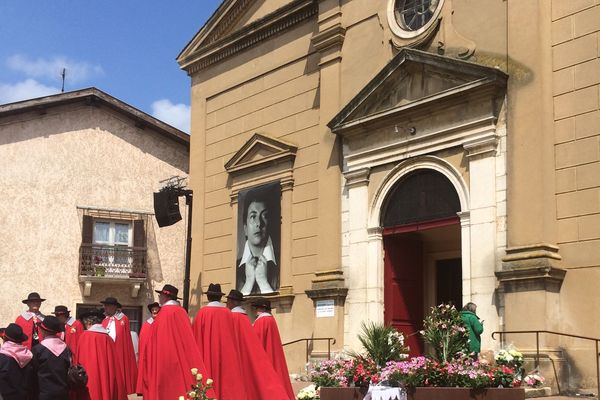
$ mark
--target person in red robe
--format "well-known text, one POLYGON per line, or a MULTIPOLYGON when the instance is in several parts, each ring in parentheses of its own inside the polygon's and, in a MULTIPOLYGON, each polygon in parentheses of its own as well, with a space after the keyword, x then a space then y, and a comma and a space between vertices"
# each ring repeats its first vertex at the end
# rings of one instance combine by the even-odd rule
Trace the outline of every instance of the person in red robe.
POLYGON ((239 290, 232 289, 227 297, 227 307, 231 310, 234 327, 234 335, 237 341, 239 347, 243 373, 241 374, 249 399, 256 400, 264 399, 277 400, 296 400, 290 398, 280 381, 280 377, 274 370, 270 360, 264 350, 253 330, 245 310, 241 306, 243 299, 243 295, 239 290))
POLYGON ((31 350, 34 345, 38 344, 40 339, 38 329, 37 323, 43 321, 44 316, 40 311, 41 303, 45 301, 37 292, 33 292, 28 295, 27 299, 22 300, 22 303, 28 305, 28 310, 17 317, 15 323, 20 326, 25 334, 29 338, 22 344, 30 350, 31 350))
MULTIPOLYGON (((179 304, 177 300, 178 289, 172 285, 167 284, 158 292, 161 309, 150 327, 148 339, 140 353, 139 372, 142 376, 142 395, 144 400, 160 400, 177 399, 181 396, 185 396, 197 379, 191 372, 194 367, 202 376, 202 381, 205 385, 208 378, 201 354, 195 342, 188 314, 179 304)), ((209 397, 215 398, 214 390, 210 389, 207 393, 209 397)))
POLYGON ((63 339, 73 354, 75 354, 77 349, 77 345, 80 337, 84 330, 83 324, 79 320, 74 317, 70 316, 70 311, 66 306, 62 305, 57 305, 53 313, 64 326, 64 335, 63 339))
POLYGON ((136 393, 137 369, 137 365, 134 347, 130 329, 130 323, 128 317, 118 309, 123 308, 116 298, 112 297, 107 297, 102 303, 104 307, 106 317, 102 323, 103 327, 107 329, 109 335, 116 344, 117 358, 120 365, 120 369, 123 374, 126 389, 128 394, 136 393))
POLYGON ((258 316, 253 325, 254 331, 258 337, 260 342, 271 361, 273 367, 278 373, 286 391, 291 400, 295 398, 290 379, 289 373, 277 324, 274 318, 270 313, 271 309, 270 301, 262 300, 252 304, 256 309, 258 316))
MULTIPOLYGON (((148 309, 151 315, 143 324, 141 328, 138 343, 138 360, 140 360, 142 356, 141 354, 145 349, 146 343, 150 335, 151 327, 157 315, 161 308, 159 302, 155 302, 148 305, 148 309)), ((138 373, 136 387, 136 393, 141 393, 144 391, 143 387, 143 383, 142 374, 140 371, 141 367, 138 366, 138 373)))
POLYGON ((243 380, 240 378, 241 364, 238 344, 235 339, 233 321, 230 310, 220 300, 224 294, 221 290, 220 284, 210 283, 206 293, 209 303, 198 311, 193 323, 194 335, 199 348, 204 358, 204 362, 208 373, 214 381, 214 389, 218 400, 242 400, 247 398, 243 380))
POLYGON ((107 330, 101 325, 105 315, 100 311, 91 311, 81 316, 86 329, 81 336, 73 360, 74 364, 80 364, 85 368, 88 378, 87 388, 78 392, 78 399, 83 400, 127 400, 127 395, 120 364, 118 360, 116 345, 109 335, 107 330))

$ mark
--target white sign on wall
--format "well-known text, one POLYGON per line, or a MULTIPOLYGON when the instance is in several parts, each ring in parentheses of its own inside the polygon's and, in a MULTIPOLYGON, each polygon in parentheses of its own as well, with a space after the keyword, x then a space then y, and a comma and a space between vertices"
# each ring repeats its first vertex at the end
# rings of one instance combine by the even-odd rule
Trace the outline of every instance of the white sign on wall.
POLYGON ((316 317, 318 318, 331 317, 335 316, 335 302, 332 298, 328 300, 316 300, 316 317))

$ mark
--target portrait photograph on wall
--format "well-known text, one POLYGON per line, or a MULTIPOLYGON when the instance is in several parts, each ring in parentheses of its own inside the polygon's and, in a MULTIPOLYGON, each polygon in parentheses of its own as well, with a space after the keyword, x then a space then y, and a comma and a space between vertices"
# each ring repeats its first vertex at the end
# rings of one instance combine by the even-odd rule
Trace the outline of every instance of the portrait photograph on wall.
POLYGON ((238 223, 237 246, 236 279, 236 289, 240 291, 245 295, 257 295, 278 292, 280 284, 280 265, 281 209, 280 201, 281 197, 281 190, 279 181, 240 191, 238 195, 238 223))

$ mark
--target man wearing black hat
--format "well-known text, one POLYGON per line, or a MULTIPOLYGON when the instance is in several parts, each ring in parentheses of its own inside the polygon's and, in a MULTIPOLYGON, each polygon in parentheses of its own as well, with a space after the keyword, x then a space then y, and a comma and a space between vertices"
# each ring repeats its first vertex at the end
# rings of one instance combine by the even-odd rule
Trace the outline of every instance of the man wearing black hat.
MULTIPOLYGON (((204 382, 209 378, 198 348, 195 344, 192 330, 188 314, 177 302, 178 288, 168 284, 158 291, 161 310, 151 326, 150 335, 144 346, 140 347, 139 370, 141 377, 138 381, 138 393, 142 394, 144 400, 155 400, 176 399, 188 392, 191 386, 197 382, 196 377, 191 374, 191 369, 195 368, 201 374, 204 382)), ((212 388, 206 393, 209 398, 215 398, 212 388)))
POLYGON ((288 396, 283 386, 280 382, 280 378, 274 370, 270 360, 264 350, 253 330, 245 310, 241 306, 244 298, 242 292, 232 289, 227 297, 227 307, 231 310, 234 328, 234 335, 237 341, 240 351, 240 356, 244 373, 240 375, 244 383, 249 399, 289 400, 288 396))
POLYGON ((76 353, 78 341, 80 337, 84 330, 83 324, 79 320, 74 317, 70 316, 70 311, 66 306, 62 305, 57 305, 53 313, 64 326, 64 340, 67 345, 73 354, 76 353))
POLYGON ((278 372, 283 385, 291 399, 295 398, 290 379, 286 360, 277 324, 274 318, 271 314, 271 303, 267 300, 260 300, 251 304, 256 310, 258 316, 253 325, 254 330, 267 354, 270 359, 274 369, 278 372))
POLYGON ((89 400, 123 400, 127 399, 125 384, 117 354, 116 345, 109 335, 107 330, 101 325, 105 314, 100 310, 93 310, 80 315, 86 329, 80 338, 77 350, 73 362, 81 365, 85 368, 88 378, 88 382, 83 394, 78 392, 78 398, 89 400))
POLYGON ((32 394, 32 384, 34 380, 33 366, 31 362, 33 356, 30 350, 26 348, 23 344, 29 338, 23 332, 22 328, 14 323, 10 323, 7 327, 3 329, 3 337, 4 342, 0 350, 0 398, 7 400, 20 400, 29 399, 32 394))
POLYGON ((118 361, 121 365, 121 371, 124 375, 124 379, 128 395, 136 392, 137 372, 137 366, 135 353, 130 328, 130 323, 128 317, 120 310, 122 306, 115 297, 107 297, 102 303, 104 307, 106 317, 101 325, 108 330, 109 336, 115 341, 118 361))
POLYGON ((35 345, 39 343, 39 337, 37 325, 38 322, 43 321, 44 317, 40 312, 41 303, 45 301, 37 292, 30 293, 26 299, 22 300, 22 303, 28 305, 28 310, 19 315, 15 321, 23 330, 28 337, 27 341, 23 343, 30 351, 34 344, 35 345))
POLYGON ((209 303, 198 311, 193 323, 194 336, 204 358, 204 362, 209 374, 214 381, 215 396, 220 400, 241 400, 246 399, 247 394, 244 387, 244 383, 239 377, 239 373, 242 369, 237 341, 235 340, 233 322, 230 310, 220 301, 223 294, 220 284, 210 283, 206 293, 209 303))
POLYGON ((59 336, 64 330, 64 325, 55 316, 48 316, 42 321, 38 323, 39 330, 41 334, 41 342, 33 347, 32 352, 34 357, 33 360, 34 369, 37 376, 36 386, 37 400, 69 400, 68 371, 71 364, 72 354, 66 344, 59 336))

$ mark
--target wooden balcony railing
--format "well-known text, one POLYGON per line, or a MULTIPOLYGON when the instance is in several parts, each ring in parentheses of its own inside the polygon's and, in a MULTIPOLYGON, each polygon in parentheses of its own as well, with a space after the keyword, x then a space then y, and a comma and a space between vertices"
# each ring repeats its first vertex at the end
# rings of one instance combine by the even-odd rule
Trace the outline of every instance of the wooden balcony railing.
POLYGON ((79 276, 86 276, 103 277, 108 279, 113 278, 145 278, 147 275, 147 253, 146 248, 142 248, 122 246, 113 246, 82 244, 80 248, 79 276))

